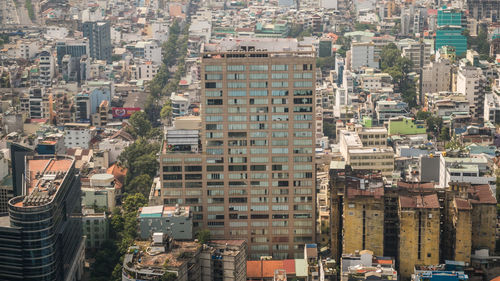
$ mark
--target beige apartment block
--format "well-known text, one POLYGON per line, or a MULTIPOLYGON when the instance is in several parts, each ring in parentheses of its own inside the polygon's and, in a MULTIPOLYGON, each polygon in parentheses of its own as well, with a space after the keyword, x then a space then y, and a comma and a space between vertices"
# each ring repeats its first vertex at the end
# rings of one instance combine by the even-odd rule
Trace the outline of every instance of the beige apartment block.
POLYGON ((440 229, 440 205, 436 194, 427 195, 399 196, 400 241, 399 246, 399 268, 400 274, 403 280, 408 280, 414 271, 415 265, 435 265, 439 263, 440 229))
POLYGON ((315 145, 315 51, 313 47, 300 45, 296 39, 225 39, 215 44, 204 44, 201 65, 202 85, 201 130, 171 130, 163 149, 161 165, 162 196, 165 204, 182 204, 190 206, 193 211, 194 226, 198 229, 209 229, 214 239, 243 239, 249 242, 249 258, 255 259, 261 256, 272 256, 278 259, 303 257, 303 244, 315 242, 315 184, 316 179, 314 159, 315 145))

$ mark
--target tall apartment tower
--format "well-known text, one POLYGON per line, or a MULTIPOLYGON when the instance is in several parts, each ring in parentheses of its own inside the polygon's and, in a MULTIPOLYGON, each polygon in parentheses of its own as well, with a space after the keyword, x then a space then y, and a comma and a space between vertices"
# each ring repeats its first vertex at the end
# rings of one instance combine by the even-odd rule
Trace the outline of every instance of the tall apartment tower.
POLYGON ((89 41, 90 53, 90 57, 99 60, 104 60, 108 62, 111 62, 112 49, 110 29, 110 23, 106 21, 101 21, 97 22, 83 22, 83 37, 87 37, 89 41))
POLYGON ((402 278, 409 279, 414 271, 415 264, 422 265, 434 265, 439 263, 440 225, 440 205, 436 194, 429 195, 399 196, 399 215, 400 227, 399 234, 400 238, 399 245, 399 270, 402 278))
POLYGON ((296 39, 226 39, 214 44, 204 44, 202 56, 202 74, 201 141, 196 141, 196 131, 186 130, 167 131, 167 139, 162 150, 161 170, 162 174, 162 197, 165 204, 181 203, 192 206, 194 226, 200 229, 208 228, 215 239, 244 239, 249 242, 249 256, 254 259, 264 255, 276 258, 303 257, 303 244, 315 242, 315 118, 315 51, 313 47, 300 45, 296 39), (175 138, 182 133, 184 138, 175 138), (182 139, 187 143, 181 145, 182 139))
POLYGON ((79 280, 83 272, 84 250, 84 243, 81 223, 80 202, 80 181, 75 166, 75 159, 65 156, 38 156, 26 156, 24 172, 22 176, 22 183, 23 195, 12 198, 8 203, 9 215, 0 217, 0 248, 2 249, 0 257, 0 280, 79 280))

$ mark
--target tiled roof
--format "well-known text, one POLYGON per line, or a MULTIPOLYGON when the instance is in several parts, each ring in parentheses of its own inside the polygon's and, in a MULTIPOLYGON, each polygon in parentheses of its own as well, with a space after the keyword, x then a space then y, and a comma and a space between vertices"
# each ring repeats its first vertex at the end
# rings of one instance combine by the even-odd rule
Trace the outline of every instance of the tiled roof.
POLYGON ((430 194, 432 195, 427 195, 423 196, 419 195, 409 197, 407 196, 400 196, 399 199, 401 208, 410 208, 427 209, 431 209, 438 208, 440 207, 438 199, 436 194, 430 194))

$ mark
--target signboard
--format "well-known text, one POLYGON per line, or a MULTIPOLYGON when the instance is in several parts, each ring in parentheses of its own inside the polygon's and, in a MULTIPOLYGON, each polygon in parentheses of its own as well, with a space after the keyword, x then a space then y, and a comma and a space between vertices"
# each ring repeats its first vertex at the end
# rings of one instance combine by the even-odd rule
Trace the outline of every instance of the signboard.
POLYGON ((128 118, 134 113, 141 110, 141 108, 137 107, 132 108, 114 107, 112 109, 112 114, 113 118, 128 118))

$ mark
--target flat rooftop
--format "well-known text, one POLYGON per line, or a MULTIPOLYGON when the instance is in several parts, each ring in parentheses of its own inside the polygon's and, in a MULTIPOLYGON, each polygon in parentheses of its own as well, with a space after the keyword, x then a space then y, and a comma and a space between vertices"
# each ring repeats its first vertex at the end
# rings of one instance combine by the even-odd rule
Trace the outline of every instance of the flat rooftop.
POLYGON ((314 49, 312 45, 300 45, 295 38, 226 38, 217 42, 205 44, 203 48, 203 52, 232 52, 236 51, 255 52, 314 52, 314 49))
POLYGON ((74 158, 64 157, 52 158, 44 156, 34 156, 32 159, 27 158, 26 177, 27 181, 25 187, 27 196, 25 196, 24 200, 15 203, 16 206, 21 207, 41 206, 49 203, 57 193, 68 172, 73 165, 74 161, 74 158))

